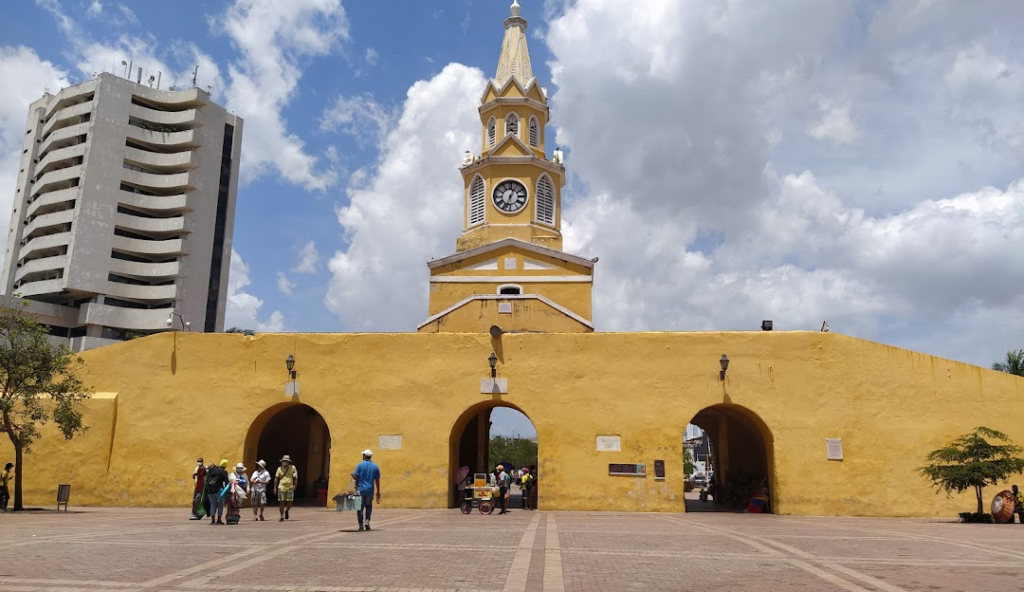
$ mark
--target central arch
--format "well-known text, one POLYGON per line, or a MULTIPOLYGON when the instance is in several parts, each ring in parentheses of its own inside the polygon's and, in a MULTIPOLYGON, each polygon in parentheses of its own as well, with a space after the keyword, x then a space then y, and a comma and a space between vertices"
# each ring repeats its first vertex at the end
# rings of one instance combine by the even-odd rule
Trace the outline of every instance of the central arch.
POLYGON ((462 500, 456 484, 457 474, 460 467, 469 467, 470 474, 492 472, 494 464, 508 459, 490 459, 491 413, 497 408, 506 408, 518 412, 536 427, 529 415, 516 405, 502 401, 485 401, 469 407, 454 423, 451 430, 449 442, 449 481, 448 508, 457 508, 462 500))
POLYGON ((272 477, 280 465, 280 460, 285 454, 289 455, 298 471, 299 479, 296 488, 296 499, 316 500, 318 494, 314 485, 319 477, 329 478, 331 439, 330 431, 323 416, 310 405, 289 402, 272 406, 259 415, 252 423, 247 434, 244 452, 245 464, 251 470, 257 460, 265 460, 272 477))
POLYGON ((715 496, 712 505, 687 500, 686 511, 698 511, 711 508, 722 509, 740 509, 746 506, 748 500, 760 491, 763 483, 767 480, 770 499, 770 510, 777 513, 779 505, 774 467, 773 437, 770 430, 757 414, 746 408, 735 404, 717 404, 705 408, 698 412, 690 422, 703 430, 704 436, 710 443, 710 465, 715 483, 715 496))

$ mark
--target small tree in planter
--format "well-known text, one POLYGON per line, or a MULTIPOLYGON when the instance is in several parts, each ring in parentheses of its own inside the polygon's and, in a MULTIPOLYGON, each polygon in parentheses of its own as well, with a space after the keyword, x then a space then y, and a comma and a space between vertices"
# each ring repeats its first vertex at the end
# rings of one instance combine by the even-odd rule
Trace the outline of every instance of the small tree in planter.
POLYGON ((973 488, 977 498, 977 512, 979 516, 984 514, 983 490, 986 485, 997 485, 1007 481, 1012 475, 1024 472, 1024 459, 1018 456, 1024 449, 1011 443, 1007 435, 985 427, 976 427, 974 432, 961 436, 946 446, 930 452, 925 459, 931 463, 917 469, 939 490, 945 490, 950 497, 954 491, 960 493, 973 488), (986 438, 1001 442, 1005 444, 990 443, 986 438))

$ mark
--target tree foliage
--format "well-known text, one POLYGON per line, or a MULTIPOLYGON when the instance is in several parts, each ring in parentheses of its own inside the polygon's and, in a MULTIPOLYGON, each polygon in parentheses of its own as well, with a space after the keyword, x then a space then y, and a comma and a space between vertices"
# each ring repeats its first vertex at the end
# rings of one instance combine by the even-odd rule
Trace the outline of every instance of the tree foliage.
POLYGON ((5 301, 0 307, 0 424, 15 449, 15 474, 14 511, 23 509, 22 495, 23 453, 30 450, 33 443, 40 435, 40 427, 52 421, 65 438, 69 439, 86 429, 82 420, 81 403, 92 394, 77 374, 82 362, 66 345, 53 346, 48 342, 48 330, 36 322, 34 315, 14 307, 5 301))
POLYGON ((683 466, 685 479, 690 479, 694 472, 696 467, 693 458, 693 451, 689 448, 684 448, 683 466))
POLYGON ((253 336, 256 332, 251 329, 247 329, 235 326, 225 330, 225 333, 231 333, 233 334, 238 333, 243 334, 249 336, 253 336))
POLYGON ((537 465, 538 461, 538 443, 530 439, 501 436, 495 436, 490 439, 489 456, 492 465, 501 462, 510 462, 517 468, 527 467, 537 465))
POLYGON ((998 371, 1018 376, 1024 376, 1024 349, 1007 351, 1005 362, 996 362, 992 364, 992 369, 998 371))
POLYGON ((961 493, 972 488, 977 496, 977 513, 984 512, 982 492, 986 485, 997 485, 1007 481, 1012 475, 1024 472, 1024 459, 1018 456, 1024 449, 1011 443, 1006 434, 984 427, 976 427, 974 432, 961 436, 945 447, 932 451, 925 459, 930 463, 918 469, 939 490, 945 490, 950 497, 953 492, 961 493), (993 443, 988 440, 995 440, 1006 444, 993 443))

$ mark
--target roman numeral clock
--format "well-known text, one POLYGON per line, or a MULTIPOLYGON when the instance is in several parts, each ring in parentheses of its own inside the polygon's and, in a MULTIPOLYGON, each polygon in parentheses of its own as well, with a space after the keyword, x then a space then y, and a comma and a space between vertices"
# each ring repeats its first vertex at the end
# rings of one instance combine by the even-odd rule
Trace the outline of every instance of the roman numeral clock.
POLYGON ((495 186, 492 195, 492 200, 496 208, 507 214, 513 214, 519 212, 525 207, 528 198, 525 186, 517 181, 513 180, 505 180, 495 186))

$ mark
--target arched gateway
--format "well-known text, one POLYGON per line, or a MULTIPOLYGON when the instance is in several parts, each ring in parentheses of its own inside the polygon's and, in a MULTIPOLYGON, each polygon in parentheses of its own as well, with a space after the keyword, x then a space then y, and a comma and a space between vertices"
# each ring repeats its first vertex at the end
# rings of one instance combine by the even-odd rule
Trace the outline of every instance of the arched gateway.
MULTIPOLYGON (((767 479, 771 500, 771 508, 773 512, 777 511, 779 501, 776 494, 774 468, 773 437, 768 427, 755 413, 744 407, 732 404, 716 404, 703 409, 696 414, 690 422, 702 429, 710 443, 711 454, 709 472, 714 474, 716 495, 714 501, 716 507, 729 506, 737 509, 744 507, 748 499, 758 492, 767 479)), ((687 511, 701 510, 709 505, 687 503, 687 511)))
POLYGON ((289 455, 299 474, 299 482, 296 493, 296 498, 316 498, 316 493, 313 484, 320 476, 329 477, 331 441, 330 431, 322 415, 309 405, 297 403, 284 403, 268 408, 253 421, 247 434, 244 453, 246 466, 251 469, 257 460, 264 459, 272 476, 284 455, 289 455))
POLYGON ((466 410, 456 421, 452 427, 449 442, 449 508, 459 507, 461 500, 456 483, 457 474, 460 467, 468 467, 470 476, 475 473, 490 472, 494 469, 494 464, 509 460, 504 458, 490 458, 491 414, 495 409, 501 407, 513 410, 521 414, 529 420, 529 416, 517 406, 506 402, 485 401, 475 405, 466 410))

